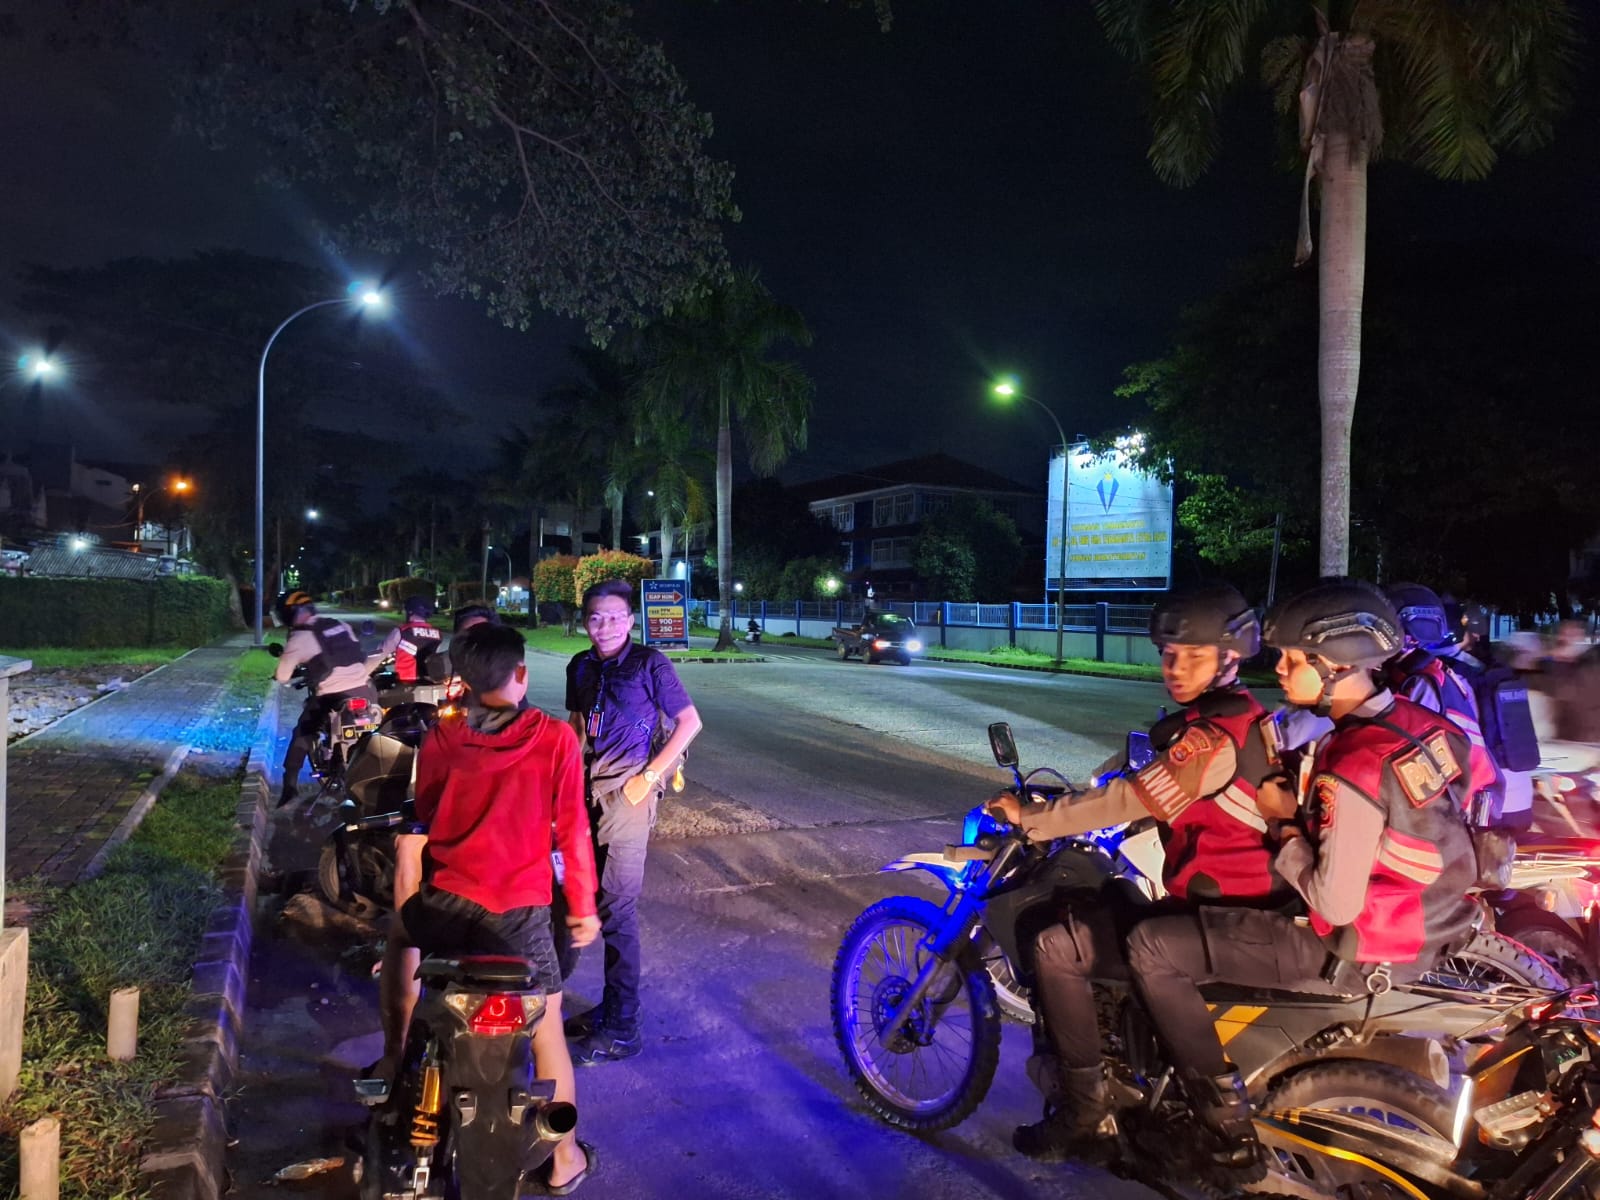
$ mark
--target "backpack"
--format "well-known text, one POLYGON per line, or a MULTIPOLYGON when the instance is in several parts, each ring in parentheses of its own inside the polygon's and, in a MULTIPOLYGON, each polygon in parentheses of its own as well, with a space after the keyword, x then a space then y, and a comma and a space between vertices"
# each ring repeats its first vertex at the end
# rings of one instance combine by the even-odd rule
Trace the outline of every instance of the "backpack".
POLYGON ((1446 667, 1453 672, 1471 689, 1479 710, 1479 719, 1485 743, 1495 761, 1502 769, 1520 772, 1532 771, 1538 767, 1541 754, 1532 714, 1526 682, 1510 667, 1494 664, 1477 669, 1456 658, 1444 660, 1446 667))

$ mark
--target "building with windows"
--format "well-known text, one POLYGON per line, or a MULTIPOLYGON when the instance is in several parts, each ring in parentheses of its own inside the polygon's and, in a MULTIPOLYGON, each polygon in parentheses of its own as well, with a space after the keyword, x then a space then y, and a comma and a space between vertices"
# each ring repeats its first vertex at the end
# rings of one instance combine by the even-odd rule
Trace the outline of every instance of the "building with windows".
POLYGON ((791 490, 807 501, 813 514, 832 524, 840 536, 843 569, 851 594, 863 597, 870 582, 876 597, 939 599, 919 596, 917 576, 911 564, 913 542, 925 518, 948 507, 957 495, 969 495, 984 500, 1015 521, 1028 555, 1042 554, 1045 525, 1045 494, 977 466, 940 453, 796 485, 791 490))

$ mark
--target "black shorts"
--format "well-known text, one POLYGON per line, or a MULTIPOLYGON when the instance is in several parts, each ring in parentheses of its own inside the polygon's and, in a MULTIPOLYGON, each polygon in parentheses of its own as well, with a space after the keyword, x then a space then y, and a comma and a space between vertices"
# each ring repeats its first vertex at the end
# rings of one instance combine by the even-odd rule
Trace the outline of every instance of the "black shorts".
POLYGON ((498 914, 464 897, 424 884, 417 894, 407 901, 400 914, 404 930, 424 956, 510 955, 527 958, 533 963, 535 982, 548 994, 560 994, 563 985, 553 938, 549 906, 520 907, 498 914))

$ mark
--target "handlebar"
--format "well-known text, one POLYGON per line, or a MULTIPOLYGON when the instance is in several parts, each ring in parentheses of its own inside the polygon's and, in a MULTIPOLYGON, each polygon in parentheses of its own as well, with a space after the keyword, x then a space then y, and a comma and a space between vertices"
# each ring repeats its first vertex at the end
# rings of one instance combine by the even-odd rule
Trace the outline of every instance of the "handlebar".
POLYGON ((346 832, 357 833, 391 829, 400 826, 405 826, 404 833, 425 834, 427 830, 427 825, 404 811, 392 811, 361 818, 345 823, 343 827, 346 832))

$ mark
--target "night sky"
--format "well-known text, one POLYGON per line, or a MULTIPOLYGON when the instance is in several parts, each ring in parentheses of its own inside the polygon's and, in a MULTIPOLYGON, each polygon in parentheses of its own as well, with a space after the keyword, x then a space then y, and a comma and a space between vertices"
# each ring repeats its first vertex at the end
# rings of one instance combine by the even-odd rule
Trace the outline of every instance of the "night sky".
MULTIPOLYGON (((711 151, 735 164, 743 222, 727 231, 734 261, 757 264, 772 291, 809 318, 817 344, 800 357, 818 385, 810 447, 783 472, 792 481, 941 449, 1041 487, 1049 425, 1037 411, 997 411, 985 398, 992 372, 1014 370, 1072 433, 1094 433, 1137 417, 1111 394, 1125 364, 1163 352, 1182 306, 1214 291, 1233 262, 1268 250, 1290 255, 1300 177, 1281 170, 1267 97, 1248 85, 1232 98, 1220 160, 1198 185, 1182 191, 1161 185, 1143 159, 1148 140, 1130 67, 1109 50, 1085 4, 1038 0, 918 0, 897 5, 894 31, 881 35, 869 10, 779 0, 642 0, 640 27, 659 39, 718 128, 711 151)), ((6 339, 23 346, 38 334, 13 312, 12 267, 25 260, 82 266, 125 255, 178 256, 219 245, 326 263, 313 231, 320 213, 308 195, 258 186, 249 146, 215 154, 171 132, 171 106, 149 63, 104 54, 51 55, 26 42, 0 40, 0 143, 8 167, 0 176, 0 302, 6 339)), ((1507 156, 1488 183, 1447 186, 1398 164, 1372 170, 1371 238, 1526 238, 1600 255, 1594 199, 1600 192, 1600 108, 1593 72, 1554 146, 1531 157, 1507 156)), ((520 402, 559 378, 577 326, 550 318, 525 335, 498 328, 467 302, 437 300, 408 287, 396 318, 401 343, 454 402, 486 414, 462 439, 463 454, 481 453, 520 402)), ((127 457, 126 431, 105 397, 78 395, 87 453, 127 457)), ((381 270, 388 264, 367 257, 350 265, 381 270)))

